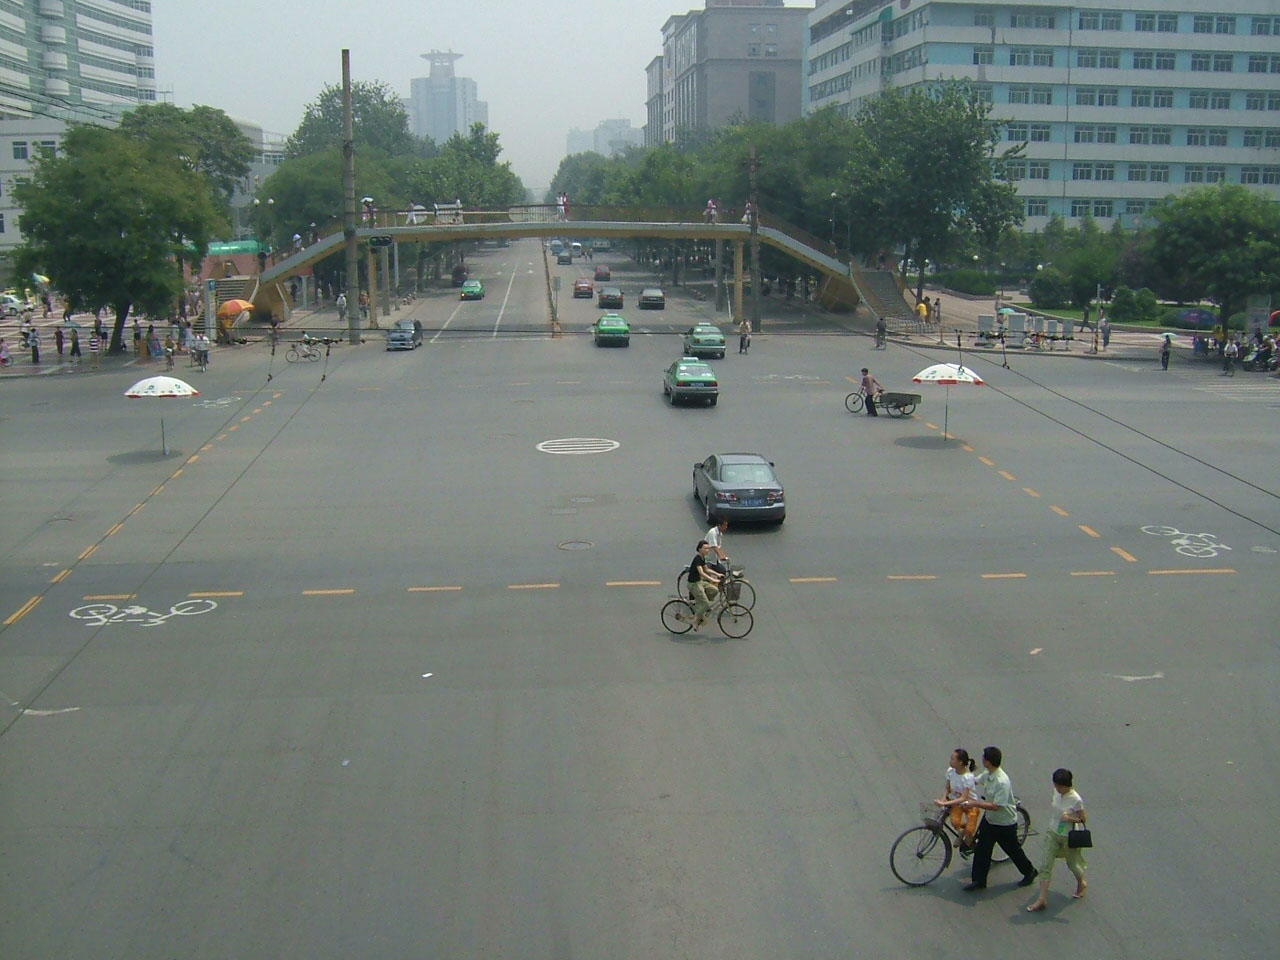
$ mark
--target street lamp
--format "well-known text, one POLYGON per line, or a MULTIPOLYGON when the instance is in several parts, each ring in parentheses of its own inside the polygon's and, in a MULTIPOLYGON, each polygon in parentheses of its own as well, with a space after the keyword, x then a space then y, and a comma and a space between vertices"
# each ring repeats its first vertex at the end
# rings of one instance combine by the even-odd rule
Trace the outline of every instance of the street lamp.
POLYGON ((839 198, 838 193, 833 191, 830 195, 830 200, 832 201, 831 214, 829 219, 830 225, 830 242, 833 247, 835 246, 834 239, 835 205, 839 198))

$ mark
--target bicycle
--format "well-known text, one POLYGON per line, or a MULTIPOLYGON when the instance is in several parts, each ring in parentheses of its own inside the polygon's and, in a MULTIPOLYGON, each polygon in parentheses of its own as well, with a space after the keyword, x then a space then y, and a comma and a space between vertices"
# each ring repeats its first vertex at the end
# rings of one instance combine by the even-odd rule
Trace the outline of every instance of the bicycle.
MULTIPOLYGON (((906 830, 895 839, 890 852, 890 867, 895 877, 905 885, 917 887, 926 885, 938 877, 951 863, 954 845, 959 845, 959 836, 950 822, 946 808, 940 807, 931 800, 920 804, 922 824, 906 830)), ((1021 846, 1032 833, 1030 815, 1015 796, 1018 841, 1021 846)), ((992 863, 1001 863, 1010 859, 998 845, 992 852, 992 863)), ((967 859, 971 852, 961 847, 961 857, 967 859)))
MULTIPOLYGON (((748 635, 753 627, 753 615, 747 607, 728 598, 727 591, 722 589, 710 604, 704 618, 709 619, 714 616, 720 629, 728 638, 740 639, 748 635)), ((687 633, 694 628, 696 617, 693 603, 681 597, 673 597, 662 606, 661 617, 664 626, 669 632, 679 635, 687 633)))
POLYGON ((845 399, 845 407, 852 413, 857 413, 862 411, 865 403, 866 391, 860 387, 859 390, 849 394, 845 399))
POLYGON ((304 361, 315 362, 321 360, 321 352, 311 341, 298 341, 296 345, 290 348, 286 353, 286 361, 290 363, 304 361))
MULTIPOLYGON (((723 586, 730 602, 738 603, 750 610, 755 606, 756 592, 750 582, 744 578, 744 567, 733 567, 727 557, 724 566, 725 580, 723 586)), ((693 599, 687 585, 688 567, 684 565, 678 574, 676 583, 678 596, 683 599, 693 599)), ((716 569, 720 571, 720 566, 716 564, 716 569)))

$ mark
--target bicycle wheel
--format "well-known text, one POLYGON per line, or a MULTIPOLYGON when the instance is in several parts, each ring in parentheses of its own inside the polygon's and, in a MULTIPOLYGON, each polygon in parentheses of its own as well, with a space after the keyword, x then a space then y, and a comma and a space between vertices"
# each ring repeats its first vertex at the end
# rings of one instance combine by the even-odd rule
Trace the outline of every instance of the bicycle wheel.
POLYGON ((1140 527, 1141 531, 1145 534, 1156 536, 1170 537, 1179 535, 1180 531, 1173 527, 1157 525, 1147 525, 1140 527))
POLYGON ((880 405, 881 409, 886 409, 889 415, 893 417, 900 417, 904 416, 904 407, 899 404, 889 404, 881 403, 880 405))
MULTIPOLYGON (((1018 842, 1020 846, 1024 845, 1030 831, 1030 817, 1026 809, 1019 804, 1016 808, 1017 816, 1017 832, 1018 842)), ((992 850, 992 863, 1002 863, 1008 861, 1009 857, 997 844, 992 850)))
POLYGON ((845 405, 849 412, 855 413, 859 412, 863 409, 864 401, 864 396, 860 391, 849 394, 845 400, 845 405))
POLYGON ((916 408, 916 404, 910 403, 900 407, 899 416, 911 416, 916 408))
POLYGON ((321 358, 321 353, 318 348, 311 348, 307 357, 311 362, 318 362, 321 358))
POLYGON ((744 580, 738 581, 739 593, 737 600, 734 602, 750 610, 754 608, 756 601, 756 594, 754 589, 748 581, 744 580))
POLYGON ((891 871, 898 880, 908 886, 923 886, 933 881, 949 866, 953 854, 949 837, 940 829, 936 830, 927 826, 922 825, 910 828, 899 835, 891 847, 890 860, 891 871))
POLYGON ((291 347, 286 353, 286 361, 290 363, 297 362, 299 359, 299 354, 296 348, 291 347))
POLYGON ((753 626, 753 615, 748 608, 738 603, 729 603, 722 609, 717 618, 718 625, 723 633, 730 638, 739 639, 745 637, 751 630, 753 626))
POLYGON ((694 618, 694 613, 692 605, 683 599, 671 599, 662 607, 661 616, 664 627, 673 634, 683 634, 688 632, 692 629, 694 618))

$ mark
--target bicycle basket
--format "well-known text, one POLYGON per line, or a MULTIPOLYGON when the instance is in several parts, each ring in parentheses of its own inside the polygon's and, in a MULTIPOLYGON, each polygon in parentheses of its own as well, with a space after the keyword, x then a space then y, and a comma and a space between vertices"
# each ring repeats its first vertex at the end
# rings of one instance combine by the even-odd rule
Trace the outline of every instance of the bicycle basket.
POLYGON ((730 602, 737 602, 740 596, 741 590, 740 582, 733 580, 726 580, 724 587, 724 592, 726 599, 730 602))
POLYGON ((931 801, 922 801, 920 804, 920 817, 926 824, 939 825, 946 816, 946 808, 940 807, 931 801))

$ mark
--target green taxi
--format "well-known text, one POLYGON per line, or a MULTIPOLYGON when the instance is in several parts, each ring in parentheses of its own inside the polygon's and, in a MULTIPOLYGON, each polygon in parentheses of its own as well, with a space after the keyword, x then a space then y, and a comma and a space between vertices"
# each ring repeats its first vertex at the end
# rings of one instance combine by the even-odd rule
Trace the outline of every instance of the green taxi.
POLYGON ((468 280, 461 285, 460 296, 460 300, 476 300, 483 299, 485 294, 483 283, 478 280, 468 280))
POLYGON ((599 317, 593 325, 593 336, 596 346, 613 345, 629 346, 629 326, 626 320, 619 314, 612 312, 607 312, 599 317))
POLYGON ((702 357, 713 357, 724 358, 726 350, 726 341, 724 335, 718 327, 710 323, 698 323, 684 334, 683 343, 684 352, 687 356, 702 357))
POLYGON ((663 392, 672 405, 681 400, 706 399, 712 407, 718 403, 718 380, 711 367, 694 356, 686 356, 671 364, 665 372, 663 383, 663 392))

